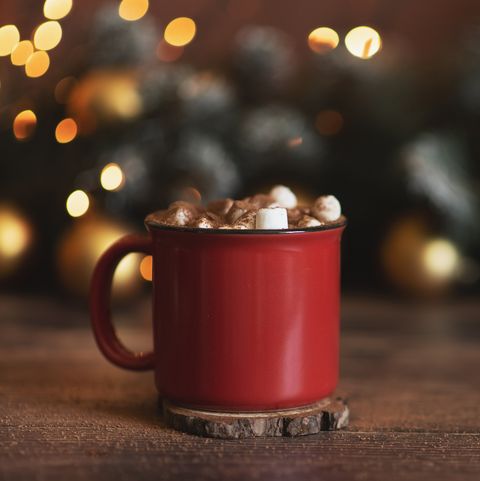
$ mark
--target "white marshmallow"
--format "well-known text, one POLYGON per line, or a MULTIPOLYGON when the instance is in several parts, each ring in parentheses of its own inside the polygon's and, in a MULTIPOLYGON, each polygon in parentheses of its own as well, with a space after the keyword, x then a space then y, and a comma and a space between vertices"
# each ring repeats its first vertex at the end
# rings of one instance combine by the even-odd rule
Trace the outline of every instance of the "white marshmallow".
POLYGON ((297 199, 294 193, 287 187, 282 185, 278 185, 274 187, 270 190, 270 195, 281 207, 288 208, 293 208, 297 206, 297 199))
POLYGON ((324 222, 330 222, 338 220, 341 215, 341 206, 338 200, 332 195, 328 195, 326 196, 321 196, 317 198, 312 208, 312 213, 319 221, 324 222))
POLYGON ((304 215, 298 222, 298 227, 301 228, 317 227, 322 225, 320 221, 319 222, 316 218, 306 215, 304 215))
POLYGON ((185 206, 178 206, 168 211, 167 223, 178 226, 184 226, 191 222, 195 216, 195 211, 192 210, 185 206))
POLYGON ((257 229, 288 229, 287 209, 279 207, 274 208, 262 208, 257 211, 255 227, 257 229))

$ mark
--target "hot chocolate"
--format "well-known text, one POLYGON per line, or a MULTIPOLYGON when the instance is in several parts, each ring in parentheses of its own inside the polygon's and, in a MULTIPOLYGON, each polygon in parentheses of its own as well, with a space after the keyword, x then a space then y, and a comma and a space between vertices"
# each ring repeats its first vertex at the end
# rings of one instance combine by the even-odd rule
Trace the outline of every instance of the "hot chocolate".
POLYGON ((149 216, 148 220, 161 225, 207 229, 257 230, 266 229, 308 229, 339 222, 342 218, 340 203, 333 195, 319 196, 311 206, 298 206, 296 195, 287 186, 277 185, 267 194, 259 194, 239 200, 235 200, 228 198, 213 201, 204 206, 182 201, 173 202, 167 209, 158 211, 149 216))

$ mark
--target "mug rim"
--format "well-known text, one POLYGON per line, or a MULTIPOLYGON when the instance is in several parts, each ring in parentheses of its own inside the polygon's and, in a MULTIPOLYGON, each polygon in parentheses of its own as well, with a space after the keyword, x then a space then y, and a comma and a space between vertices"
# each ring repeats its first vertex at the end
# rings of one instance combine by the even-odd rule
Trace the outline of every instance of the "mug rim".
POLYGON ((301 228, 287 229, 221 229, 205 228, 181 226, 176 226, 161 224, 151 219, 152 214, 150 214, 145 218, 144 222, 147 227, 156 230, 163 230, 173 232, 188 232, 202 235, 203 234, 237 235, 287 234, 304 233, 312 233, 337 229, 346 227, 347 223, 347 218, 342 215, 337 221, 319 226, 300 229, 301 228))

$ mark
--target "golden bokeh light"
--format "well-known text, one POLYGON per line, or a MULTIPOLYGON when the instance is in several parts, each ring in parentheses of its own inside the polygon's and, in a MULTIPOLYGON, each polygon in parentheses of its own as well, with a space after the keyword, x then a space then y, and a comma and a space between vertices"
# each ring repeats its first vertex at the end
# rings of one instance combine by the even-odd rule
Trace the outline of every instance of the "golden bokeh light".
POLYGON ((377 31, 370 27, 366 26, 360 26, 349 31, 345 38, 345 44, 348 51, 353 55, 360 58, 365 59, 371 58, 374 55, 381 49, 382 43, 381 38, 377 31))
POLYGON ((192 41, 195 36, 196 32, 196 25, 194 21, 190 18, 186 17, 178 17, 171 21, 167 26, 164 33, 164 38, 167 43, 173 46, 178 47, 182 47, 188 44, 192 41))
POLYGON ((425 246, 422 257, 426 270, 432 277, 440 279, 449 279, 455 274, 459 267, 460 256, 455 246, 449 241, 445 239, 432 239, 425 246))
POLYGON ((51 20, 58 20, 64 18, 70 11, 72 7, 72 0, 46 0, 44 4, 43 12, 45 17, 51 20))
POLYGON ((30 227, 26 220, 13 210, 9 208, 2 207, 0 210, 0 260, 5 259, 11 259, 17 257, 24 252, 28 245, 31 236, 30 227))
MULTIPOLYGON (((108 247, 131 231, 131 227, 104 217, 93 212, 76 220, 66 231, 60 240, 57 252, 57 262, 58 272, 63 285, 73 293, 84 297, 88 296, 91 277, 98 260, 108 247)), ((142 286, 141 278, 139 274, 139 265, 143 256, 139 254, 129 254, 121 260, 115 271, 113 279, 112 298, 122 302, 126 299, 134 297, 142 286)))
POLYGON ((338 46, 339 41, 339 37, 336 31, 330 28, 326 27, 320 27, 315 29, 309 34, 308 39, 308 44, 311 50, 317 53, 321 54, 325 53, 334 49, 338 46))
POLYGON ((6 56, 10 55, 18 43, 20 39, 20 35, 18 29, 15 25, 7 25, 0 27, 0 56, 6 56))
POLYGON ((25 72, 28 77, 35 78, 39 77, 46 73, 50 65, 50 61, 48 53, 44 51, 40 50, 33 53, 27 60, 25 67, 25 72))
POLYGON ((156 51, 157 58, 164 62, 173 62, 177 60, 182 56, 184 49, 183 47, 178 47, 168 44, 163 38, 158 44, 156 51))
POLYGON ((100 182, 102 186, 105 190, 112 191, 116 191, 120 190, 123 186, 125 181, 125 177, 123 172, 121 168, 118 164, 114 163, 108 163, 102 170, 100 177, 100 182))
POLYGON ((50 50, 54 48, 59 44, 62 37, 62 29, 58 21, 48 21, 43 23, 38 26, 34 33, 33 41, 36 48, 40 50, 50 50))
POLYGON ((28 59, 32 54, 34 50, 33 44, 28 40, 23 40, 16 45, 11 54, 11 64, 18 66, 24 66, 28 59))
POLYGON ((66 207, 68 214, 72 217, 80 217, 84 215, 88 210, 90 206, 90 200, 88 194, 81 190, 76 190, 69 195, 66 202, 66 207))
POLYGON ((139 267, 140 273, 143 279, 147 281, 152 281, 153 276, 152 273, 152 256, 145 256, 140 263, 139 267))
POLYGON ((36 126, 37 120, 35 113, 31 110, 25 110, 17 114, 13 122, 13 131, 14 135, 17 140, 25 140, 31 137, 33 134, 36 126))
POLYGON ((118 12, 120 17, 125 20, 130 21, 134 21, 138 20, 144 16, 147 12, 149 7, 149 0, 122 0, 119 6, 118 12))
POLYGON ((322 135, 329 136, 337 134, 343 128, 344 120, 342 115, 338 111, 332 110, 321 110, 317 115, 315 121, 315 126, 318 132, 322 135))
POLYGON ((71 118, 65 118, 59 122, 56 128, 55 133, 55 137, 58 143, 62 143, 62 144, 70 142, 76 137, 78 129, 75 120, 71 118))

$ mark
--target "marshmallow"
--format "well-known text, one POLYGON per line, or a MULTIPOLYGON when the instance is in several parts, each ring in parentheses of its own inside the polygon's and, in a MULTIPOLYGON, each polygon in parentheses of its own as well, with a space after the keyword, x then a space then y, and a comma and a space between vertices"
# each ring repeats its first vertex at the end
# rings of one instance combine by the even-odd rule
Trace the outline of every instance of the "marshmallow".
POLYGON ((184 226, 190 223, 194 219, 196 215, 196 211, 185 206, 178 206, 168 210, 166 218, 166 223, 177 226, 184 226))
POLYGON ((194 227, 206 229, 210 228, 211 229, 215 229, 219 227, 222 223, 220 217, 210 212, 202 214, 194 220, 190 225, 194 227))
POLYGON ((300 209, 296 208, 292 209, 288 209, 287 211, 287 215, 289 223, 295 223, 299 221, 303 215, 303 213, 300 209))
POLYGON ((321 196, 317 198, 312 208, 312 213, 319 221, 324 222, 330 222, 338 220, 341 215, 341 206, 338 200, 332 195, 328 195, 326 196, 321 196))
POLYGON ((298 222, 297 224, 298 228, 302 228, 317 227, 323 225, 320 221, 313 217, 306 215, 304 215, 298 222))
POLYGON ((297 199, 294 193, 287 187, 282 185, 278 185, 273 187, 270 192, 270 196, 278 203, 280 207, 289 208, 295 208, 297 205, 297 199))
POLYGON ((276 207, 274 208, 263 208, 259 209, 256 215, 255 229, 288 229, 288 222, 287 213, 286 208, 276 207))
POLYGON ((226 221, 232 224, 246 212, 251 209, 251 207, 248 202, 244 201, 234 201, 231 207, 226 216, 226 221))
POLYGON ((216 214, 220 216, 225 216, 231 208, 234 202, 233 200, 229 198, 224 198, 226 199, 220 199, 212 201, 207 204, 207 210, 216 214))
POLYGON ((251 210, 245 213, 240 217, 237 220, 234 224, 234 227, 239 228, 251 229, 255 229, 257 211, 251 210), (239 226, 244 226, 242 227, 237 227, 239 226))
POLYGON ((205 229, 211 228, 215 228, 216 227, 214 223, 206 216, 199 216, 192 224, 192 226, 195 227, 205 229))
POLYGON ((244 201, 251 205, 254 208, 258 209, 260 208, 275 207, 279 206, 278 204, 272 196, 264 194, 258 194, 253 196, 245 198, 244 201))

